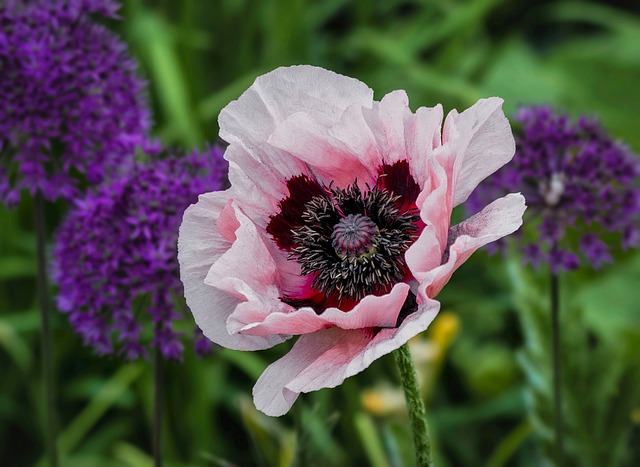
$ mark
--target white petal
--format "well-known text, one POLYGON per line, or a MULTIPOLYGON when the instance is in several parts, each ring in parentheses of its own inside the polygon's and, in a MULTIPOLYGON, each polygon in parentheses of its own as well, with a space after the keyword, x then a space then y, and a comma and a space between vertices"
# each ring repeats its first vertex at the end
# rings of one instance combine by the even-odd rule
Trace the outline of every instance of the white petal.
MULTIPOLYGON (((291 307, 281 302, 279 298, 280 292, 278 287, 279 277, 278 268, 264 237, 249 218, 243 213, 235 203, 231 203, 233 214, 239 227, 235 231, 236 240, 213 264, 204 280, 205 284, 212 286, 238 299, 239 303, 227 319, 227 330, 231 333, 235 333, 236 329, 248 322, 263 321, 270 313, 282 311, 291 311, 291 307)), ((275 332, 272 334, 287 334, 275 332)))
POLYGON ((439 104, 432 108, 420 107, 416 112, 408 143, 410 159, 411 171, 418 183, 423 187, 425 182, 429 177, 429 160, 434 157, 434 151, 441 146, 441 128, 443 116, 443 107, 439 104))
MULTIPOLYGON (((305 172, 302 161, 266 144, 267 140, 278 125, 295 113, 302 112, 309 114, 315 121, 328 127, 338 122, 344 111, 351 103, 371 108, 373 101, 373 92, 369 87, 355 79, 343 76, 321 68, 306 66, 282 67, 257 78, 253 85, 236 100, 227 105, 221 112, 219 117, 220 135, 223 139, 233 145, 239 145, 256 160, 272 171, 276 171, 283 180, 305 172)), ((238 160, 241 169, 248 173, 256 168, 245 167, 242 161, 238 160)))
POLYGON ((460 170, 457 176, 457 182, 454 199, 454 206, 463 203, 480 182, 511 160, 515 152, 515 142, 510 125, 501 108, 503 99, 495 98, 482 99, 458 116, 452 119, 459 138, 458 145, 459 157, 463 157, 460 170))
POLYGON ((178 257, 181 277, 184 287, 186 301, 194 316, 196 322, 206 336, 215 343, 232 349, 243 350, 255 350, 268 348, 284 340, 283 336, 271 336, 265 337, 253 336, 231 335, 227 332, 226 323, 228 317, 238 305, 239 300, 205 283, 205 279, 211 267, 231 246, 231 242, 220 234, 217 223, 219 215, 229 199, 229 192, 217 192, 200 196, 198 203, 189 207, 185 212, 178 239, 178 257))
POLYGON ((425 330, 437 315, 440 304, 432 300, 426 300, 417 311, 407 317, 398 328, 382 329, 375 335, 368 330, 347 330, 333 328, 301 336, 289 353, 269 366, 257 381, 253 391, 255 406, 269 416, 280 416, 286 413, 297 398, 299 394, 338 386, 347 378, 363 371, 374 361, 400 347, 412 337, 425 330))
POLYGON ((404 283, 397 283, 389 293, 381 296, 367 295, 352 309, 346 312, 334 307, 328 308, 319 315, 311 307, 305 307, 289 312, 274 312, 265 317, 258 315, 255 322, 245 321, 245 325, 238 331, 244 334, 255 335, 266 335, 282 333, 295 335, 306 334, 336 326, 342 329, 360 329, 384 327, 395 327, 398 317, 409 292, 409 285, 404 283))
POLYGON ((418 277, 421 283, 419 287, 420 294, 433 298, 439 293, 449 280, 456 269, 460 266, 479 248, 514 232, 522 225, 522 217, 526 207, 524 197, 520 194, 510 194, 502 198, 496 200, 487 206, 480 212, 459 224, 451 228, 449 235, 449 257, 445 263, 418 277))
MULTIPOLYGON (((269 139, 270 144, 294 156, 308 165, 318 177, 328 183, 333 182, 340 187, 347 186, 357 179, 365 183, 374 179, 373 174, 362 162, 359 154, 353 152, 347 144, 331 135, 328 128, 317 122, 309 115, 305 113, 298 113, 291 116, 276 129, 269 139)), ((360 137, 360 133, 353 133, 345 140, 356 140, 360 137)))

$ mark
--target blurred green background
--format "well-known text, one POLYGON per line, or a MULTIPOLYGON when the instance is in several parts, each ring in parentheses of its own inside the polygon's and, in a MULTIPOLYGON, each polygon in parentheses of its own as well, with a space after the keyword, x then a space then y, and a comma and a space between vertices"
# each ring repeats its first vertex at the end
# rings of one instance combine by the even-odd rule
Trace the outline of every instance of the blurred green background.
MULTIPOLYGON (((549 103, 574 115, 586 113, 600 117, 609 131, 640 151, 640 6, 637 2, 461 0, 384 1, 306 0, 125 0, 122 11, 123 21, 108 23, 128 43, 150 85, 156 135, 170 143, 192 148, 216 140, 218 112, 250 85, 257 76, 281 65, 309 63, 361 79, 373 88, 377 99, 393 89, 407 89, 413 109, 442 102, 446 109, 467 107, 481 97, 503 96, 508 114, 522 104, 549 103)), ((547 272, 522 269, 517 254, 490 258, 480 251, 458 272, 441 296, 444 311, 427 333, 411 345, 420 368, 439 466, 543 466, 551 431, 547 306, 547 272)), ((361 466, 413 466, 413 448, 393 361, 386 356, 338 388, 302 396, 287 416, 272 420, 254 411, 250 398, 252 385, 267 364, 286 352, 286 344, 265 352, 243 353, 220 349, 202 361, 188 351, 182 363, 166 363, 164 450, 168 466, 361 466)), ((579 271, 562 278, 568 465, 586 466, 640 465, 640 414, 638 372, 640 330, 640 255, 628 252, 599 272, 579 271)), ((63 316, 55 315, 55 360, 58 389, 59 448, 66 466, 150 466, 151 370, 147 362, 128 364, 117 358, 98 358, 80 343, 63 316)), ((30 202, 26 197, 15 211, 0 210, 0 464, 10 466, 43 465, 41 385, 39 357, 39 318, 35 301, 35 243, 30 202)), ((48 210, 48 228, 53 231, 67 208, 59 204, 48 210)))

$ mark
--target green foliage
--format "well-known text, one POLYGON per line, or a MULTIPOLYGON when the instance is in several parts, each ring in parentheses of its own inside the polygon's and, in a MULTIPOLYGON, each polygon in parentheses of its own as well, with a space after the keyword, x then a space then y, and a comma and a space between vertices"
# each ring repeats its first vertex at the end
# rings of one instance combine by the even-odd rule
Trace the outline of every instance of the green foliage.
MULTIPOLYGON (((149 82, 157 136, 166 142, 188 147, 216 140, 218 112, 251 84, 255 77, 281 65, 310 62, 361 79, 374 89, 377 99, 392 89, 407 89, 413 108, 438 102, 461 109, 488 95, 502 96, 508 113, 521 104, 546 103, 600 116, 607 128, 639 151, 637 108, 640 101, 640 22, 638 6, 614 7, 611 2, 472 0, 355 0, 123 0, 123 22, 108 24, 125 38, 149 82)), ((537 445, 549 446, 552 431, 548 311, 544 275, 521 269, 511 253, 509 270, 503 269, 504 258, 478 253, 460 270, 440 296, 444 310, 451 311, 461 320, 460 336, 445 356, 438 378, 430 382, 428 414, 437 466, 539 466, 537 445)), ((166 365, 164 448, 167 466, 412 466, 415 458, 406 413, 368 414, 361 402, 362 391, 383 385, 399 387, 392 360, 384 358, 338 388, 301 396, 289 415, 273 421, 254 411, 248 399, 253 384, 266 365, 284 354, 290 343, 266 352, 245 353, 220 349, 202 361, 188 351, 182 363, 166 365)), ((640 258, 629 253, 601 272, 567 275, 562 284, 567 449, 574 465, 639 465, 640 451, 629 442, 632 412, 638 410, 637 360, 640 331, 640 258)), ((151 370, 145 361, 130 365, 117 358, 98 358, 80 343, 64 317, 56 313, 54 318, 59 444, 65 466, 150 466, 151 370)), ((38 312, 35 305, 35 248, 30 201, 26 195, 16 211, 0 210, 0 458, 4 466, 36 466, 43 454, 38 312)), ((67 207, 53 204, 46 211, 50 235, 67 207)))
MULTIPOLYGON (((630 465, 629 439, 632 412, 640 400, 640 363, 637 358, 640 347, 640 329, 636 304, 640 294, 637 287, 639 262, 636 258, 633 264, 620 267, 626 274, 615 273, 580 281, 567 277, 563 289, 572 291, 561 296, 561 344, 563 412, 565 431, 567 466, 617 466, 630 465), (617 287, 625 291, 624 298, 614 295, 617 287), (612 280, 616 287, 606 287, 612 280)), ((542 443, 544 455, 549 459, 553 459, 554 430, 552 364, 548 295, 541 281, 512 263, 509 268, 515 287, 526 344, 519 358, 529 383, 526 393, 532 426, 542 443)))

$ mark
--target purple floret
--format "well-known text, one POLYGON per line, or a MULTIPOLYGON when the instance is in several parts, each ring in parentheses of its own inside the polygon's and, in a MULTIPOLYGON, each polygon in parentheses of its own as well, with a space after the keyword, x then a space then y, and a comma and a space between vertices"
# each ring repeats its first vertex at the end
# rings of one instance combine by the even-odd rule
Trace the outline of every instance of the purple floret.
MULTIPOLYGON (((147 357, 152 346, 158 348, 165 358, 177 360, 183 356, 183 333, 176 331, 174 322, 183 318, 185 308, 177 258, 178 229, 185 209, 197 200, 199 194, 222 189, 226 181, 227 164, 218 146, 201 153, 196 152, 181 158, 174 155, 156 156, 149 162, 136 164, 82 199, 78 200, 57 231, 53 253, 53 280, 59 287, 58 308, 69 316, 71 324, 84 341, 100 354, 110 354, 117 351, 129 359, 147 357)), ((195 330, 195 352, 201 354, 211 351, 211 346, 203 345, 201 331, 195 330)))
POLYGON ((597 268, 612 261, 609 243, 617 235, 623 248, 640 247, 640 190, 638 186, 639 160, 628 147, 610 137, 596 120, 584 117, 573 122, 565 115, 559 115, 549 107, 524 107, 517 113, 516 119, 522 126, 516 133, 516 153, 512 161, 486 180, 474 191, 466 205, 469 211, 476 212, 490 201, 509 192, 520 191, 526 197, 528 208, 528 220, 538 225, 534 241, 521 239, 525 261, 534 265, 549 264, 554 271, 575 269, 583 262, 597 268))
POLYGON ((100 183, 109 172, 131 158, 136 148, 145 142, 150 120, 146 96, 146 85, 136 73, 137 65, 130 57, 126 47, 111 31, 93 21, 98 17, 116 18, 117 3, 106 0, 0 0, 0 152, 0 201, 10 206, 17 202, 20 191, 39 192, 48 200, 62 199, 69 200, 78 196, 78 175, 92 184, 100 183))

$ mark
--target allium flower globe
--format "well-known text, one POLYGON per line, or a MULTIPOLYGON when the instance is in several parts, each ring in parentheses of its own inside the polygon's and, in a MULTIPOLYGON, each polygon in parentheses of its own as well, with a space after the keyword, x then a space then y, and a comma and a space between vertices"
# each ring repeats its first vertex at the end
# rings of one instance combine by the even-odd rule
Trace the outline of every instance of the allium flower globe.
POLYGON ((135 148, 143 143, 150 124, 144 84, 136 74, 136 64, 129 56, 125 45, 109 30, 93 21, 96 16, 114 18, 118 4, 108 0, 0 0, 0 141, 0 202, 12 205, 18 201, 20 190, 27 189, 33 194, 40 192, 48 201, 60 198, 69 200, 78 195, 76 174, 82 174, 92 184, 99 183, 109 171, 131 158, 135 148))
POLYGON ((428 327, 440 308, 435 298, 455 270, 478 248, 518 229, 525 206, 523 196, 514 193, 491 203, 480 214, 450 228, 451 209, 466 200, 477 183, 513 158, 514 141, 499 98, 482 100, 461 114, 451 111, 442 126, 443 107, 421 108, 412 114, 405 91, 394 91, 376 103, 372 90, 359 81, 311 65, 277 69, 259 78, 238 100, 229 104, 219 116, 220 136, 230 144, 224 155, 230 164, 230 189, 202 195, 185 213, 179 236, 179 259, 187 303, 204 334, 216 343, 232 349, 255 350, 268 348, 295 335, 300 336, 289 353, 268 367, 254 387, 254 402, 259 410, 276 417, 287 412, 300 393, 336 386, 366 368, 374 360, 394 350, 428 327))
POLYGON ((610 137, 596 120, 583 117, 574 122, 565 115, 558 114, 551 107, 524 107, 515 115, 522 128, 516 133, 517 151, 512 162, 498 171, 479 186, 466 203, 470 212, 476 212, 489 200, 515 190, 523 192, 530 207, 529 214, 538 224, 536 239, 522 242, 525 259, 536 266, 546 262, 555 271, 576 269, 582 261, 596 268, 612 260, 610 252, 611 237, 619 237, 623 248, 640 247, 640 189, 639 185, 640 165, 637 158, 628 147, 610 137))
MULTIPOLYGON (((53 278, 58 287, 58 308, 67 315, 76 332, 100 354, 109 354, 117 350, 129 360, 147 356, 151 347, 158 347, 165 358, 180 359, 183 353, 182 337, 173 324, 183 316, 178 305, 183 293, 178 271, 177 252, 178 230, 183 211, 201 192, 223 188, 227 167, 220 148, 215 147, 200 154, 196 152, 185 157, 170 156, 162 158, 156 155, 148 164, 139 163, 77 202, 56 233, 53 255, 53 278)), ((202 354, 210 350, 211 344, 197 328, 193 333, 196 352, 202 354)))

